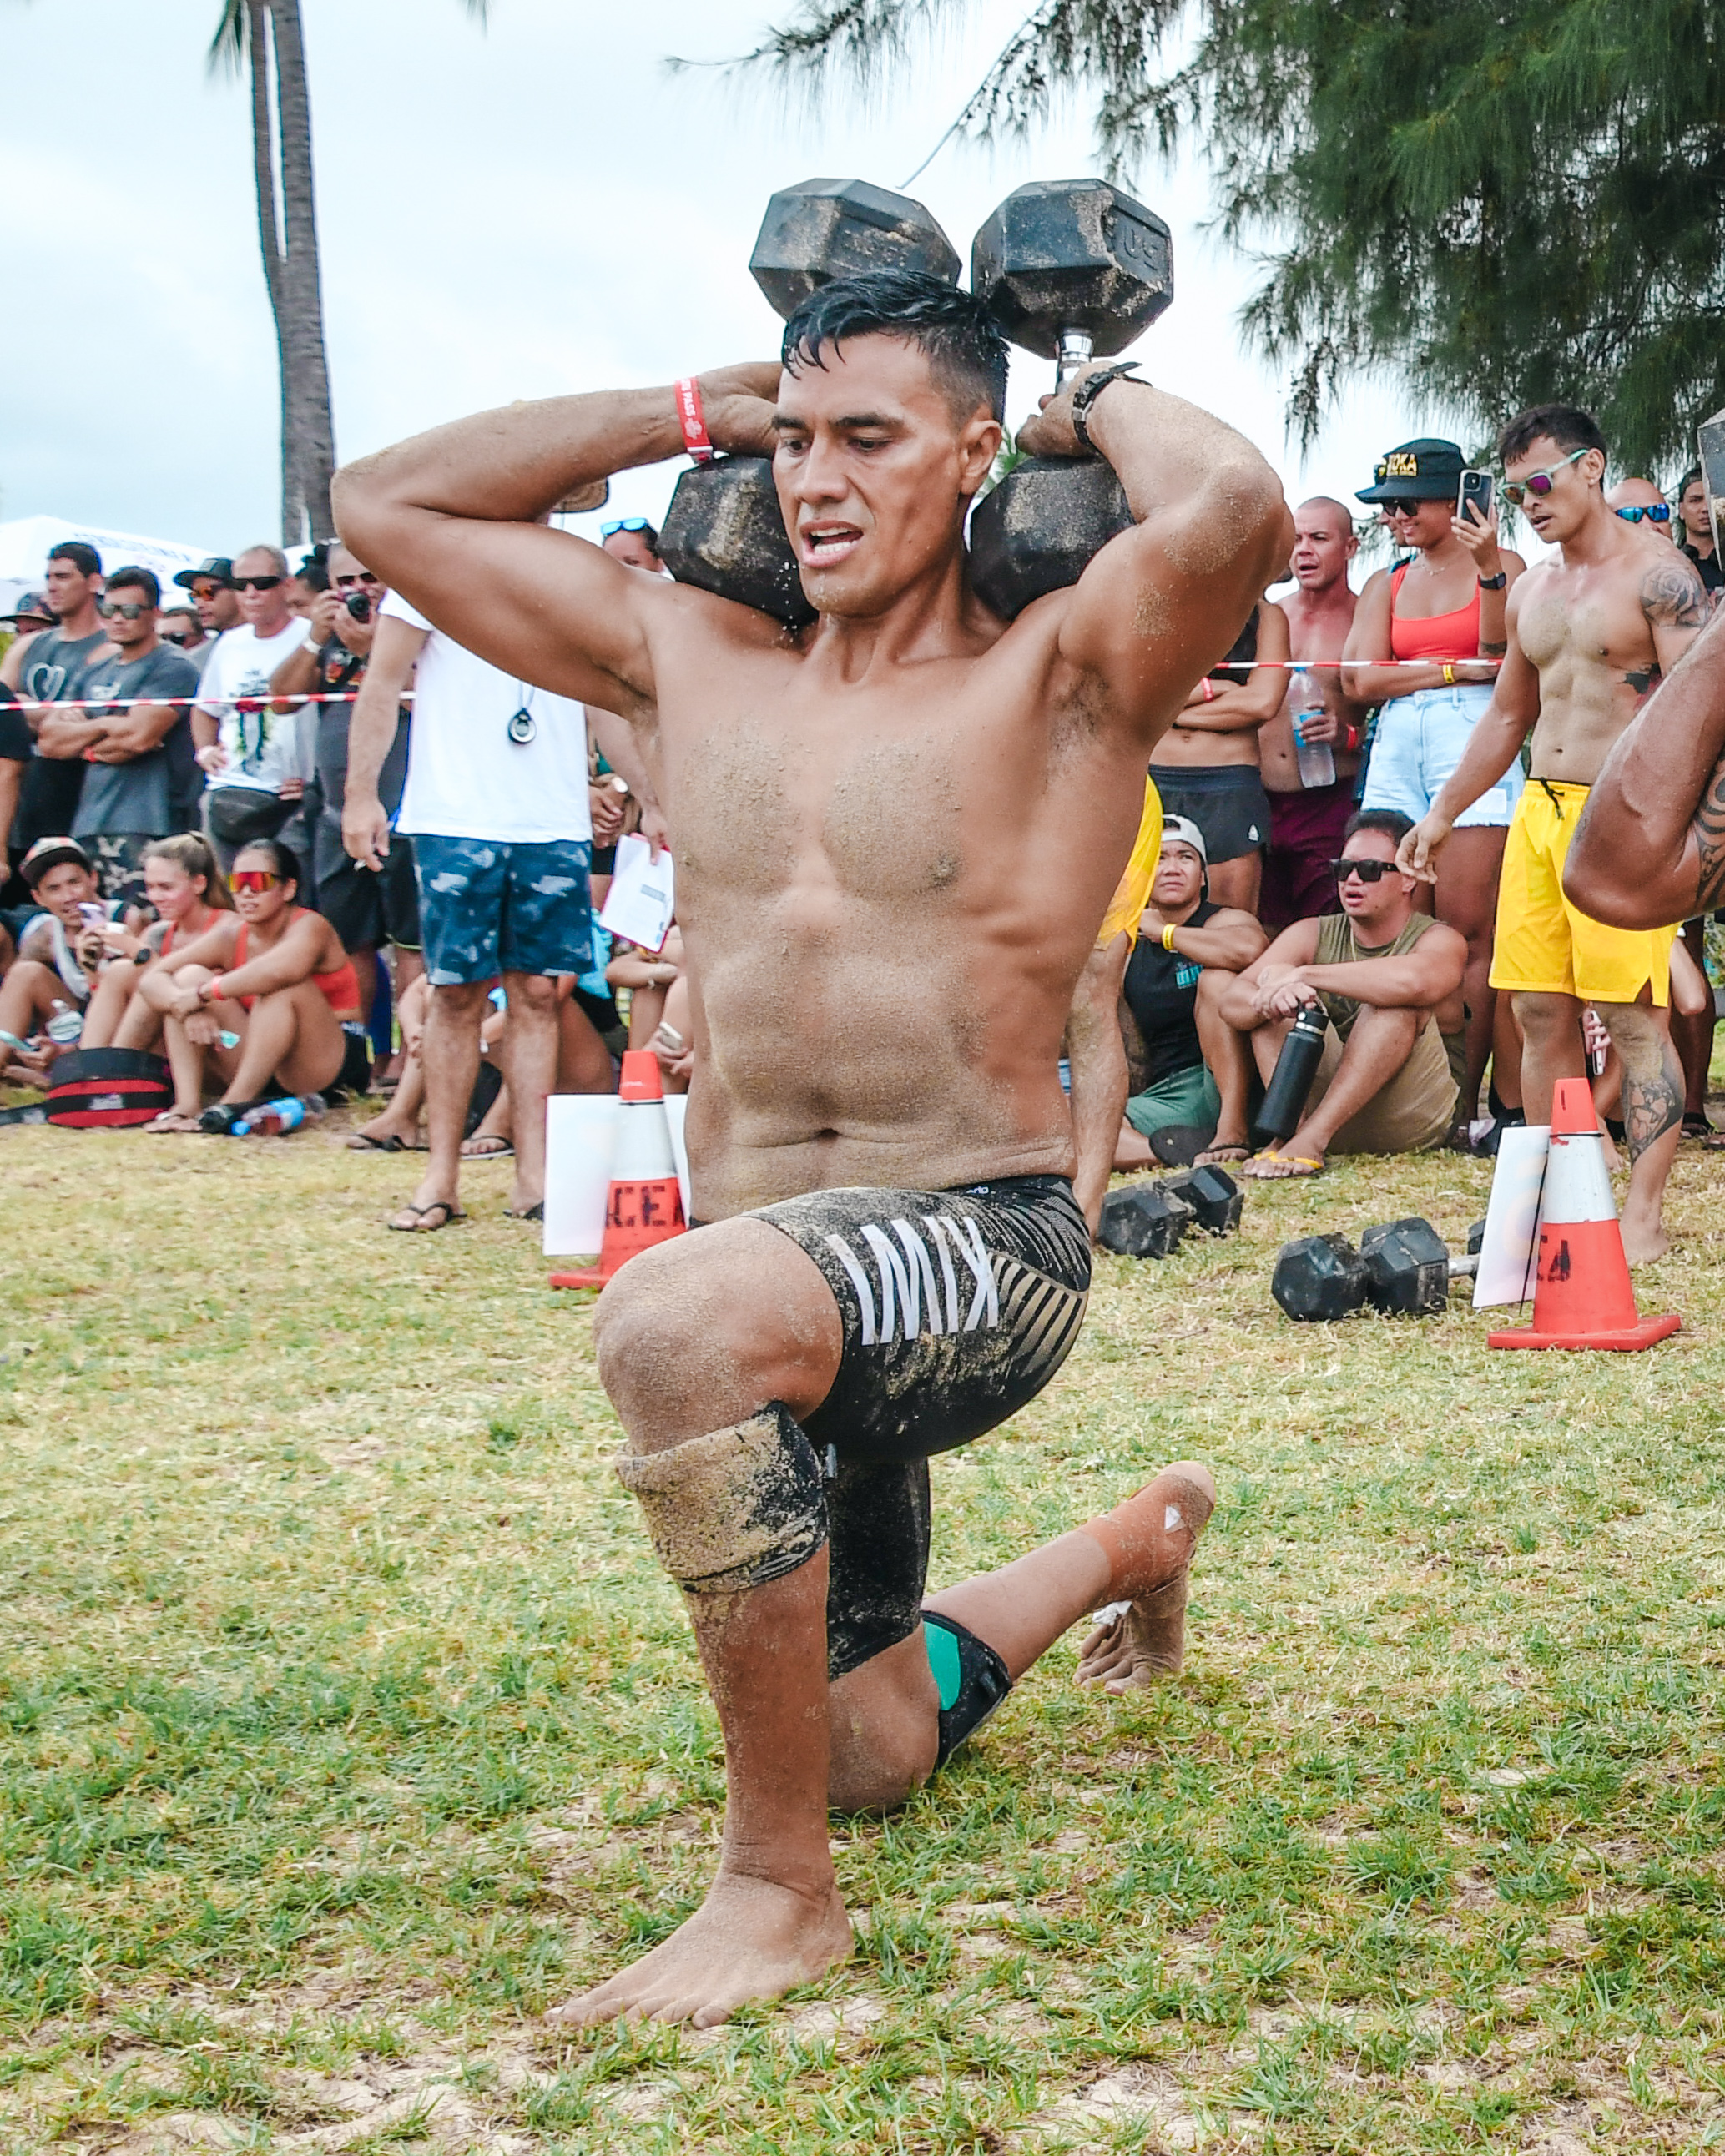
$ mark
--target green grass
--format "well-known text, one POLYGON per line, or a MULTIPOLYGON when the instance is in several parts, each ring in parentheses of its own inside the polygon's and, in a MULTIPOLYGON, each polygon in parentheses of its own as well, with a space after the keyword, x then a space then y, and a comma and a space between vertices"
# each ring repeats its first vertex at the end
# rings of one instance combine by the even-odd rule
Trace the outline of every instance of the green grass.
POLYGON ((619 1435, 593 1373, 588 1301, 552 1294, 528 1232, 501 1219, 507 1168, 474 1175, 470 1224, 418 1240, 380 1232, 412 1170, 341 1152, 326 1132, 245 1146, 25 1129, 0 1134, 6 1204, 0 1245, 0 2148, 141 2156, 158 2148, 736 2152, 1241 2149, 1261 2151, 1689 2150, 1725 2143, 1725 1808, 1717 1674, 1725 1640, 1717 1162, 1686 1147, 1672 1185, 1676 1256, 1639 1277, 1644 1309, 1680 1308, 1684 1333, 1643 1357, 1497 1355, 1461 1298, 1441 1320, 1295 1328, 1268 1299, 1272 1254, 1288 1234, 1424 1211, 1455 1242, 1483 1208, 1487 1169, 1453 1158, 1342 1167, 1319 1183, 1253 1190, 1243 1235, 1151 1265, 1105 1260, 1081 1346, 1054 1388, 1004 1433, 936 1464, 936 1581, 1005 1558, 1106 1505, 1174 1454, 1210 1459, 1224 1494, 1201 1556, 1187 1679, 1126 1706, 1077 1692, 1065 1644, 902 1816, 834 1826, 859 1953, 825 1984, 718 2031, 548 2035, 541 2010, 666 1933, 699 1897, 721 1814, 721 1763, 680 1609, 608 1465, 619 1435))

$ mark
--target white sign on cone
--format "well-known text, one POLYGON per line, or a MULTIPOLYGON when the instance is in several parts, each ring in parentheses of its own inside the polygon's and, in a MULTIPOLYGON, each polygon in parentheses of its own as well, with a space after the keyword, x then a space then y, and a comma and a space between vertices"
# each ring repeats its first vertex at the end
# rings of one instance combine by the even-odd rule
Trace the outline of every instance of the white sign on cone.
POLYGON ((1471 1303, 1475 1309, 1517 1304, 1532 1298, 1541 1199, 1548 1155, 1550 1132, 1548 1125, 1506 1127, 1501 1134, 1471 1303))

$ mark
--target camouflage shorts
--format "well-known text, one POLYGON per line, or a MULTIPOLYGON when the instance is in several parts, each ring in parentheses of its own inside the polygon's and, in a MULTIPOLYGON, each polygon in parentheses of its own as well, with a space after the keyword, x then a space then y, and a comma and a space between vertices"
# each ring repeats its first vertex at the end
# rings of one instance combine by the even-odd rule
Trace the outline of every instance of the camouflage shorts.
POLYGON ((428 977, 434 987, 487 981, 505 972, 546 976, 585 973, 593 964, 589 880, 590 842, 571 840, 519 844, 414 833, 413 839, 418 890, 422 941, 428 977))

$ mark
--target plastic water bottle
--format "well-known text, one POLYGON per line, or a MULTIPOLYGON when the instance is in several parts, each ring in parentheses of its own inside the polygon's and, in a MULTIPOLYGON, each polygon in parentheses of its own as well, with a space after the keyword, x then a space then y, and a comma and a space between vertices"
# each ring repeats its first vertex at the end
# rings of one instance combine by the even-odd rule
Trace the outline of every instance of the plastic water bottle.
POLYGON ((234 1123, 230 1134, 236 1137, 283 1135, 301 1127, 305 1122, 321 1117, 326 1105, 321 1095, 314 1093, 304 1097, 285 1096, 262 1104, 234 1123))
POLYGON ((59 1046, 67 1047, 77 1042, 81 1035, 84 1022, 83 1015, 63 1000, 57 998, 52 1003, 50 1015, 44 1026, 49 1038, 59 1046))
POLYGON ((1334 783, 1337 774, 1332 751, 1329 742, 1306 741, 1304 730, 1308 721, 1322 712, 1325 707, 1322 693, 1309 683, 1306 691, 1308 700, 1294 714, 1293 721, 1299 775, 1302 788, 1311 789, 1327 787, 1334 783))
POLYGON ((1291 1137, 1299 1127, 1310 1089, 1323 1052, 1328 1016, 1322 1004, 1306 1004, 1301 1009, 1283 1044, 1256 1119, 1256 1129, 1265 1137, 1281 1142, 1291 1137))

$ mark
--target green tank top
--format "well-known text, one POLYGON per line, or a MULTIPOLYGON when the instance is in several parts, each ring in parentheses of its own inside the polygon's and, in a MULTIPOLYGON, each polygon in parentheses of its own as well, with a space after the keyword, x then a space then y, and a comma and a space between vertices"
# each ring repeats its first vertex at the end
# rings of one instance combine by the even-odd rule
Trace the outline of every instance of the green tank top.
MULTIPOLYGON (((1349 916, 1340 913, 1319 917, 1316 964, 1332 965, 1405 955, 1436 922, 1434 916, 1414 913, 1398 936, 1387 946, 1368 948, 1358 943, 1349 916)), ((1321 989, 1318 993, 1332 1024, 1341 1038, 1347 1039, 1361 1007, 1360 1001, 1321 989)), ((1440 1035, 1458 1094, 1463 1087, 1466 1071, 1466 1025, 1452 1033, 1440 1031, 1440 1035)))

